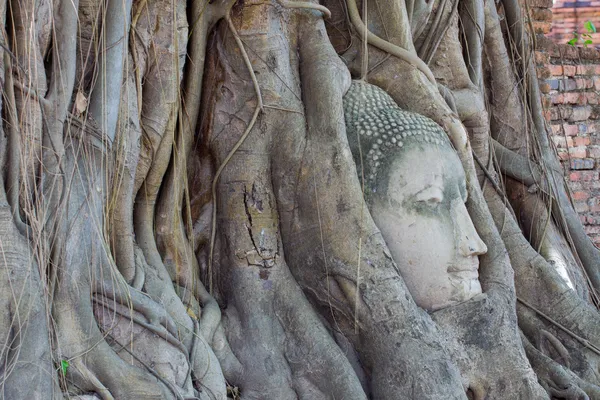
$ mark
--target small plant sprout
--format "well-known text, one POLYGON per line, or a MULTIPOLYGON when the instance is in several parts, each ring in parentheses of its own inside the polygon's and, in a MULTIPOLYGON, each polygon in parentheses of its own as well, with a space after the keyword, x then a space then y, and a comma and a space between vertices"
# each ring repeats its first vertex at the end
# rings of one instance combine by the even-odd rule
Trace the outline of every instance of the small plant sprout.
POLYGON ((61 360, 60 365, 60 369, 63 375, 66 375, 68 369, 70 365, 68 361, 66 360, 61 360))
POLYGON ((584 27, 587 33, 579 33, 576 31, 573 32, 573 38, 566 43, 572 46, 576 46, 577 44, 582 43, 584 47, 593 44, 592 38, 591 34, 596 33, 596 27, 592 21, 589 20, 584 23, 584 27))

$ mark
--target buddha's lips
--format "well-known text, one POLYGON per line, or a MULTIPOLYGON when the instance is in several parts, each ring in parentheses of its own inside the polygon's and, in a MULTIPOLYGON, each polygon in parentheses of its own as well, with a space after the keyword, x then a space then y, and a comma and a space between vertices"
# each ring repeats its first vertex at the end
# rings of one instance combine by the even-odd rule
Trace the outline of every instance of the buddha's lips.
POLYGON ((464 259, 463 263, 455 263, 449 266, 447 271, 451 277, 462 279, 478 279, 478 273, 479 261, 477 257, 469 257, 464 259))

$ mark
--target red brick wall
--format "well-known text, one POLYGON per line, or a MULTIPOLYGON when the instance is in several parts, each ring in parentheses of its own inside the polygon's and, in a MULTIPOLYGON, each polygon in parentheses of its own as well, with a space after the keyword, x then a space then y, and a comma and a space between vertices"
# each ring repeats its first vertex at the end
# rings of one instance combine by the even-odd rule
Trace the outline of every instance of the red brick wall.
MULTIPOLYGON (((538 34, 536 57, 546 119, 551 129, 551 136, 563 165, 571 189, 573 202, 588 233, 596 244, 600 246, 600 57, 600 52, 592 48, 575 47, 550 40, 542 34, 538 34)), ((538 28, 540 24, 548 21, 538 21, 538 28)))
MULTIPOLYGON (((549 35, 556 43, 565 43, 573 38, 573 32, 584 33, 588 33, 584 27, 584 23, 589 20, 599 26, 600 19, 600 0, 555 0, 552 8, 553 18, 551 31, 549 35)), ((592 35, 593 46, 600 44, 600 31, 592 35)), ((600 30, 600 26, 596 27, 600 30)))

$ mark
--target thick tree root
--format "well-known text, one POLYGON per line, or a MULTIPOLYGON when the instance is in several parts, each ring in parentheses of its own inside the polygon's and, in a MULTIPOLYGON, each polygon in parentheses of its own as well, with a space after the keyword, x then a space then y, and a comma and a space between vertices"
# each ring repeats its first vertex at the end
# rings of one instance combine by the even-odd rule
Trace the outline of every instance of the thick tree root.
POLYGON ((600 398, 600 387, 589 383, 583 380, 573 373, 548 357, 534 347, 525 336, 522 336, 524 347, 528 357, 541 383, 554 398, 563 399, 582 400, 595 399, 600 398))
MULTIPOLYGON (((216 284, 218 298, 227 299, 227 306, 223 312, 223 327, 235 356, 228 356, 218 328, 213 343, 225 369, 233 371, 231 383, 240 387, 243 398, 364 398, 364 392, 351 367, 304 297, 289 271, 280 237, 278 216, 278 201, 269 177, 276 171, 271 169, 267 149, 274 140, 280 140, 277 133, 284 125, 302 137, 302 118, 296 113, 285 113, 265 108, 265 112, 223 171, 217 187, 218 211, 218 258, 216 284), (272 126, 269 121, 278 122, 272 126)), ((247 127, 254 109, 256 98, 246 65, 241 58, 233 56, 240 49, 230 35, 223 43, 221 54, 224 82, 216 93, 226 93, 234 87, 244 87, 232 98, 217 96, 212 116, 231 108, 243 110, 234 119, 213 119, 212 131, 211 144, 218 166, 222 164, 247 127), (236 133, 219 136, 226 128, 236 133), (236 123, 241 117, 245 123, 236 123)), ((269 6, 263 5, 273 24, 269 28, 267 37, 250 35, 236 27, 249 53, 262 93, 269 93, 264 102, 278 107, 295 110, 300 104, 294 94, 299 88, 294 81, 298 66, 296 59, 280 63, 274 72, 260 60, 269 52, 286 54, 296 41, 295 31, 286 33, 287 38, 281 48, 269 50, 270 37, 279 37, 281 29, 269 6), (284 77, 284 84, 276 83, 276 76, 284 77)), ((289 11, 294 19, 306 13, 289 11)), ((239 23, 234 12, 232 22, 239 23)))

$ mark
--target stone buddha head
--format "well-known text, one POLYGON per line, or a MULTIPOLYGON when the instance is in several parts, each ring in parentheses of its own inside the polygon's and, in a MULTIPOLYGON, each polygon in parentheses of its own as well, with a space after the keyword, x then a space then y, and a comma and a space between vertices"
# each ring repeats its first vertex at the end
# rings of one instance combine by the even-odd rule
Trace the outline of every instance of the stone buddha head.
POLYGON ((482 292, 478 276, 479 261, 478 256, 486 252, 487 248, 478 235, 466 208, 467 193, 465 175, 461 163, 443 129, 429 118, 400 109, 391 97, 378 87, 359 81, 354 81, 344 98, 344 108, 348 138, 360 178, 364 177, 365 198, 372 216, 397 264, 404 280, 417 305, 429 311, 433 311, 466 301, 482 292))

